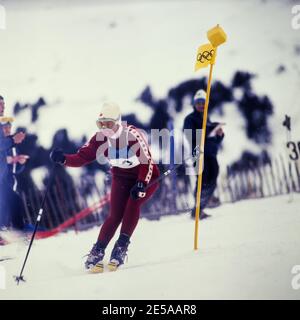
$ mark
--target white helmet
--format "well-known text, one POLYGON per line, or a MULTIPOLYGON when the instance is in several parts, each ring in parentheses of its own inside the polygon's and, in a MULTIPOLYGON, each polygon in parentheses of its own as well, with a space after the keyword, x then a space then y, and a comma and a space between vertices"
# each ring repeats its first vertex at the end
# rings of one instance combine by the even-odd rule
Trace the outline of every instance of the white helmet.
POLYGON ((98 120, 102 120, 104 121, 106 120, 119 121, 121 117, 121 113, 120 108, 118 104, 114 102, 104 102, 102 106, 102 108, 98 118, 98 120))
POLYGON ((197 91, 193 98, 193 104, 194 104, 199 101, 205 101, 206 99, 206 92, 202 89, 201 89, 197 91))

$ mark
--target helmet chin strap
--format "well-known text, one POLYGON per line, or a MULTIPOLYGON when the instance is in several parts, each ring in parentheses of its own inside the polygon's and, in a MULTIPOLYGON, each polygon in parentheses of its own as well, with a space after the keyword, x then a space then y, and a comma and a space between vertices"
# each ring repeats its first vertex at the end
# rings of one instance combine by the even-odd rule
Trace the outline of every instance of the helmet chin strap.
POLYGON ((120 117, 116 122, 116 123, 118 126, 118 130, 111 136, 109 138, 115 139, 119 138, 123 129, 121 115, 120 117))

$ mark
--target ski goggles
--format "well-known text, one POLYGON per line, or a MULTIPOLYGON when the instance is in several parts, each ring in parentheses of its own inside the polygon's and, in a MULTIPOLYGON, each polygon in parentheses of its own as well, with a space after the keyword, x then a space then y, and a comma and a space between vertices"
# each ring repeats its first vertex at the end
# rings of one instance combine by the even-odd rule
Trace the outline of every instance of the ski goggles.
POLYGON ((205 104, 205 99, 201 99, 203 98, 194 100, 194 105, 198 104, 203 105, 205 104))
POLYGON ((102 118, 99 118, 96 122, 97 127, 100 129, 111 129, 116 125, 117 121, 113 119, 105 118, 106 119, 102 118))

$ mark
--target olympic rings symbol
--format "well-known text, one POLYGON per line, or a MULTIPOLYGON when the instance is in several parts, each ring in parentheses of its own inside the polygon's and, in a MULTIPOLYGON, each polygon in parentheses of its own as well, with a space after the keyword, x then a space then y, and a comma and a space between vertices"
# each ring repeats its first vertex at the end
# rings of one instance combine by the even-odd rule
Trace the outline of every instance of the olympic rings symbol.
POLYGON ((213 49, 209 51, 203 51, 203 52, 198 54, 197 57, 197 61, 199 61, 201 63, 205 63, 205 61, 210 61, 214 58, 213 57, 215 50, 213 49))

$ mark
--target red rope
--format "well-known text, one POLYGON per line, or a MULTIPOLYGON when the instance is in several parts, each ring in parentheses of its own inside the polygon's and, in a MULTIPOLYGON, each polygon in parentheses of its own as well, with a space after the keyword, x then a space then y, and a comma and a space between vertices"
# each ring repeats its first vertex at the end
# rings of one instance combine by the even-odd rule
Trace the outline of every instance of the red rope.
POLYGON ((110 198, 110 194, 106 194, 101 200, 90 207, 84 209, 76 214, 71 218, 68 219, 58 226, 50 230, 44 231, 38 231, 36 234, 36 239, 41 239, 50 237, 57 234, 70 226, 74 224, 78 221, 85 218, 86 217, 91 214, 95 211, 104 207, 105 204, 109 202, 110 198))

